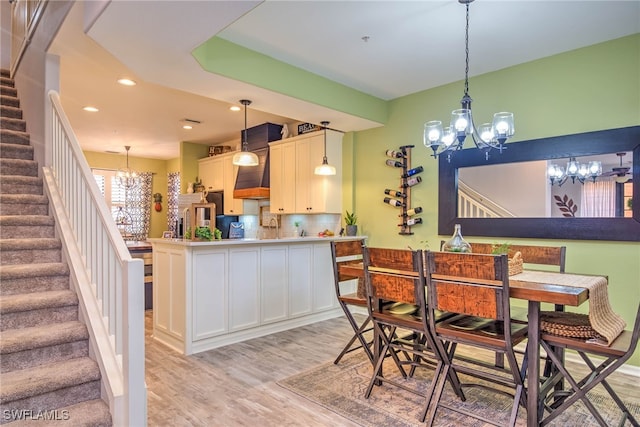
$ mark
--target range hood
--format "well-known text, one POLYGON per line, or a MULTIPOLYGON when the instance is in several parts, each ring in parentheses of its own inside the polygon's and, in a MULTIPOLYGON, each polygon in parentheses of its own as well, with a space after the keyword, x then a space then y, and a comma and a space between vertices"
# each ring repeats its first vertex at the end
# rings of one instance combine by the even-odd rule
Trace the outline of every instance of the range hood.
POLYGON ((265 199, 270 197, 270 192, 269 142, 281 139, 282 125, 270 123, 266 123, 247 129, 247 144, 249 151, 254 152, 258 156, 259 162, 258 166, 243 166, 239 167, 233 194, 233 197, 239 199, 265 199))
POLYGON ((270 197, 270 180, 269 157, 269 147, 252 150, 258 157, 260 163, 256 166, 250 167, 247 166, 239 167, 233 194, 233 197, 239 199, 264 199, 270 197))

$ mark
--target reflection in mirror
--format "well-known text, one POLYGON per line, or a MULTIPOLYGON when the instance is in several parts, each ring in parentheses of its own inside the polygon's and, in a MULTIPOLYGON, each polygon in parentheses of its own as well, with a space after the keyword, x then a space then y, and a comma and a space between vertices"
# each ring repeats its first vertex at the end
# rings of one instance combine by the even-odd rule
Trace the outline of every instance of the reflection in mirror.
POLYGON ((538 217, 631 217, 632 213, 628 201, 632 196, 633 183, 631 172, 633 170, 632 151, 593 156, 488 165, 460 168, 458 172, 458 218, 538 217), (593 165, 594 175, 586 178, 567 176, 570 159, 576 167, 593 165), (552 179, 549 175, 552 167, 561 172, 552 179))
MULTIPOLYGON (((583 240, 640 241, 640 203, 633 203, 633 200, 640 200, 640 185, 632 185, 640 182, 640 125, 630 127, 551 137, 511 143, 502 154, 492 154, 488 160, 480 150, 474 149, 455 151, 449 162, 445 156, 439 157, 438 230, 439 235, 451 235, 455 224, 461 224, 464 236, 483 236, 583 240), (548 196, 552 189, 545 176, 549 161, 564 165, 572 157, 585 160, 605 154, 615 157, 618 152, 626 152, 622 160, 623 167, 629 167, 629 171, 624 173, 624 179, 631 178, 625 183, 616 184, 614 217, 576 216, 565 217, 554 212, 557 200, 548 196), (458 179, 459 175, 463 176, 467 169, 479 167, 494 167, 501 164, 508 168, 499 173, 499 179, 495 180, 493 186, 506 194, 522 194, 538 211, 537 216, 527 212, 520 212, 521 206, 511 207, 503 206, 508 213, 498 217, 483 216, 469 217, 459 216, 460 209, 459 190, 463 188, 458 179), (529 168, 529 162, 533 162, 532 167, 540 170, 540 179, 545 184, 537 184, 544 197, 531 203, 533 191, 523 188, 530 183, 528 178, 516 178, 515 171, 529 168), (540 166, 535 166, 535 162, 540 162, 540 166)), ((559 187, 562 201, 570 186, 581 188, 582 184, 568 180, 559 187)), ((614 169, 603 162, 602 176, 611 175, 614 169)), ((581 213, 580 203, 575 211, 581 213)), ((500 205, 500 200, 490 200, 500 205)), ((620 167, 620 157, 618 161, 616 167, 620 167)), ((485 178, 475 178, 479 182, 485 178)))

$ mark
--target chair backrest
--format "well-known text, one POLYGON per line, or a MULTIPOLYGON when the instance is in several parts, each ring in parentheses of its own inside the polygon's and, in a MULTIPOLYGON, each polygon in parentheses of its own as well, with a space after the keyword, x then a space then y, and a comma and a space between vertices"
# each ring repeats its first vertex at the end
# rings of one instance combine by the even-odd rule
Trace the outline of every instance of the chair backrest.
POLYGON ((509 320, 509 298, 508 259, 506 255, 495 255, 442 252, 436 252, 428 251, 426 255, 426 264, 428 293, 430 310, 439 310, 493 319, 505 322, 505 330, 509 320))
POLYGON ((372 312, 380 310, 380 301, 400 302, 420 306, 426 302, 424 297, 425 287, 424 276, 420 273, 423 269, 421 250, 414 251, 405 249, 396 249, 364 247, 365 282, 367 289, 368 302, 372 312))
MULTIPOLYGON (((524 263, 542 265, 557 266, 560 272, 564 272, 565 268, 566 246, 539 246, 527 245, 509 244, 508 257, 513 257, 516 252, 520 252, 524 263)), ((493 244, 487 243, 471 243, 472 253, 485 254, 491 254, 493 249, 493 244)))
POLYGON ((333 264, 336 292, 339 297, 341 294, 340 283, 342 282, 356 279, 360 279, 360 277, 344 273, 340 267, 345 264, 363 263, 363 252, 364 240, 350 240, 348 241, 331 241, 331 251, 333 264))

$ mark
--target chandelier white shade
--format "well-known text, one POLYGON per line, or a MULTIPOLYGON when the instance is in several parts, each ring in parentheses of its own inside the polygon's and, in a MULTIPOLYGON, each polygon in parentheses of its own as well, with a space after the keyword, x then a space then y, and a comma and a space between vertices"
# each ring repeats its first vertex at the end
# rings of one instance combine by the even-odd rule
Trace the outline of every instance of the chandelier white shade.
POLYGON ((469 94, 468 74, 469 70, 469 4, 475 0, 457 0, 466 6, 465 57, 466 61, 464 89, 464 94, 461 100, 461 108, 452 111, 449 126, 444 126, 442 121, 436 120, 426 122, 424 126, 423 142, 425 146, 432 149, 434 159, 445 152, 449 157, 453 151, 462 149, 467 136, 471 137, 476 147, 484 151, 487 159, 491 149, 497 149, 501 152, 505 148, 504 145, 509 138, 514 135, 514 115, 509 112, 499 112, 494 114, 492 123, 485 123, 476 127, 471 108, 472 99, 469 94))
POLYGON ((570 177, 573 184, 577 180, 582 183, 589 179, 595 182, 596 178, 602 174, 602 163, 599 161, 592 161, 585 163, 580 163, 574 158, 570 158, 565 168, 555 163, 551 163, 548 167, 547 171, 547 175, 551 185, 557 184, 559 186, 563 185, 570 177))
POLYGON ((115 178, 117 184, 127 190, 134 188, 138 186, 140 182, 140 178, 137 172, 129 168, 129 154, 130 146, 125 146, 126 152, 126 168, 117 170, 115 178))
POLYGON ((254 153, 249 151, 248 147, 247 136, 247 106, 251 104, 250 100, 243 99, 238 102, 244 105, 244 128, 242 140, 242 146, 241 151, 237 152, 233 157, 232 162, 234 165, 243 166, 257 166, 259 162, 258 156, 254 153))
POLYGON ((324 129, 324 153, 321 165, 317 166, 314 171, 314 175, 324 175, 322 176, 336 175, 336 168, 328 163, 326 152, 326 137, 327 127, 329 123, 328 121, 324 121, 320 123, 324 129))

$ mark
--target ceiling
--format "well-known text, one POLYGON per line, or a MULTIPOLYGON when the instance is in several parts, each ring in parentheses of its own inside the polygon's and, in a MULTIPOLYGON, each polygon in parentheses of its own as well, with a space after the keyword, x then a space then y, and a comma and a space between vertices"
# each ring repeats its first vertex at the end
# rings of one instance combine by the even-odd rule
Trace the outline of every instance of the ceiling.
MULTIPOLYGON (((132 146, 130 156, 163 159, 178 158, 180 140, 208 144, 239 142, 245 114, 228 110, 241 99, 253 100, 247 114, 249 127, 266 122, 283 123, 331 121, 330 127, 346 131, 362 130, 382 124, 204 71, 190 54, 192 50, 214 35, 385 101, 463 79, 465 8, 455 0, 441 1, 166 1, 119 1, 109 2, 94 22, 83 24, 83 18, 95 12, 83 10, 84 1, 76 3, 50 50, 60 56, 61 72, 60 91, 62 103, 83 149, 96 152, 112 151, 124 153, 124 145, 132 146), (179 121, 186 118, 202 122, 190 131, 182 129, 179 121), (138 83, 132 88, 115 83, 120 77, 130 77, 138 83), (89 114, 81 108, 89 104, 101 111, 89 114)), ((572 1, 478 0, 470 5, 470 77, 559 53, 640 32, 640 1, 572 1)))

